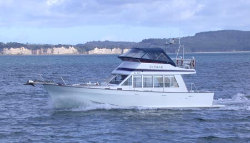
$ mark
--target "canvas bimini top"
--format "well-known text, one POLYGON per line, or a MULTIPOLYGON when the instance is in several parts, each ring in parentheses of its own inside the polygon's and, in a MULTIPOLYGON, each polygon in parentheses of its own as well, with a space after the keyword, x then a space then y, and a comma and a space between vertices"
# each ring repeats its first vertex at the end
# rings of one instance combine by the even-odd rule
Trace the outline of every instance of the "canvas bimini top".
POLYGON ((170 64, 174 66, 176 66, 175 64, 169 56, 165 53, 163 49, 159 48, 132 48, 127 52, 119 56, 118 56, 121 60, 126 61, 135 61, 139 62, 154 63, 161 63, 170 64))

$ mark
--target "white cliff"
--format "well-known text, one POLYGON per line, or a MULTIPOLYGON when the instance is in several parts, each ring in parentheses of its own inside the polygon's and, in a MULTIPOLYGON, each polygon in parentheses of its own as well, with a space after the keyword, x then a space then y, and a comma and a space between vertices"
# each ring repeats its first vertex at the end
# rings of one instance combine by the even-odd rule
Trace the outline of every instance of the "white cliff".
POLYGON ((72 46, 67 47, 61 46, 63 47, 56 47, 44 49, 43 48, 37 49, 29 49, 24 47, 16 48, 3 48, 2 53, 4 55, 64 55, 71 54, 69 55, 78 54, 121 54, 126 52, 130 49, 112 48, 114 49, 104 48, 97 48, 97 47, 94 49, 84 53, 80 53, 76 48, 72 46))
POLYGON ((68 54, 79 54, 77 49, 71 46, 67 48, 63 47, 55 47, 51 49, 50 48, 47 50, 47 54, 59 55, 68 54))
POLYGON ((4 48, 2 52, 3 55, 56 55, 73 54, 79 54, 77 49, 71 46, 69 47, 56 47, 45 49, 28 49, 24 47, 16 48, 4 48))
POLYGON ((125 52, 123 51, 128 51, 128 49, 115 48, 111 49, 107 48, 98 48, 96 47, 95 49, 88 51, 88 54, 121 54, 125 52))
POLYGON ((19 47, 21 48, 4 48, 2 52, 4 55, 31 55, 32 53, 32 51, 24 47, 19 47))

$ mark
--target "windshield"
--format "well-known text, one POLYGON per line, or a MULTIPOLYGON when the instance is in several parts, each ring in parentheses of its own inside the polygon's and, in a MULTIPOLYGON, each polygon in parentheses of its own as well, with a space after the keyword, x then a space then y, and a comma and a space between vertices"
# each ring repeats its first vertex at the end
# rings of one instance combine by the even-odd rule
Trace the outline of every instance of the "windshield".
POLYGON ((120 59, 129 61, 134 60, 138 61, 138 60, 142 62, 147 62, 164 63, 168 63, 174 66, 175 66, 175 64, 169 56, 165 53, 163 49, 159 48, 132 48, 132 49, 128 51, 129 52, 123 54, 119 56, 120 59))
POLYGON ((108 83, 113 84, 119 84, 125 79, 127 79, 125 78, 129 75, 114 75, 114 76, 110 82, 108 83))

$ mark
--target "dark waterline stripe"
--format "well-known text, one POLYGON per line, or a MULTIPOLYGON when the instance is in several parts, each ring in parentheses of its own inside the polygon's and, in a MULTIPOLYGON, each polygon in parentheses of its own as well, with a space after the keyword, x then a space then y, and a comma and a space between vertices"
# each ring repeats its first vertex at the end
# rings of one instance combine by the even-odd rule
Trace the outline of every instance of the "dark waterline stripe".
POLYGON ((131 71, 157 71, 170 72, 193 72, 195 71, 185 70, 162 70, 148 69, 138 69, 124 68, 118 68, 117 70, 131 71))

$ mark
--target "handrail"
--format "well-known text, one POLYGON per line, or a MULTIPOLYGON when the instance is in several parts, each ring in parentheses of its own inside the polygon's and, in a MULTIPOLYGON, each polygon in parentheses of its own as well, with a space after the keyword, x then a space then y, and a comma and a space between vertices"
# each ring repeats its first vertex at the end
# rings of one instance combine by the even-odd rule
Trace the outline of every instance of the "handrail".
POLYGON ((63 80, 63 82, 65 86, 66 84, 63 78, 61 77, 62 82, 63 80))
POLYGON ((191 83, 190 93, 191 92, 197 92, 198 91, 197 88, 194 83, 191 83), (193 90, 193 86, 194 88, 196 90, 193 90))
POLYGON ((195 69, 196 65, 196 60, 194 58, 190 59, 177 58, 175 59, 176 63, 176 66, 179 67, 189 69, 195 69))

